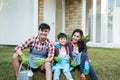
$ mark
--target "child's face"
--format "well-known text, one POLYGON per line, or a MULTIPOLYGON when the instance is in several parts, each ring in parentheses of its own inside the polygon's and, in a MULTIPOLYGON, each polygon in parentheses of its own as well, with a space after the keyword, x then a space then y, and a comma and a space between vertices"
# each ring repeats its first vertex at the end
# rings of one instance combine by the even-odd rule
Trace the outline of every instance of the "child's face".
POLYGON ((66 44, 67 40, 64 36, 63 38, 59 38, 58 42, 63 46, 66 44))

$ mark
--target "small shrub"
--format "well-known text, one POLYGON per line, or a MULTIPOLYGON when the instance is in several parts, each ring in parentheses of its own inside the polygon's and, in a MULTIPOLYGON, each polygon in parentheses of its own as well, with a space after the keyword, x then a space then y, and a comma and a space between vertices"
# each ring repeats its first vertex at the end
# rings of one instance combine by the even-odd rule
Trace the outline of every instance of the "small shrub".
POLYGON ((83 35, 82 40, 86 43, 90 41, 90 35, 88 34, 84 36, 83 35))
POLYGON ((72 35, 71 34, 67 34, 67 40, 70 41, 71 41, 71 37, 72 35))

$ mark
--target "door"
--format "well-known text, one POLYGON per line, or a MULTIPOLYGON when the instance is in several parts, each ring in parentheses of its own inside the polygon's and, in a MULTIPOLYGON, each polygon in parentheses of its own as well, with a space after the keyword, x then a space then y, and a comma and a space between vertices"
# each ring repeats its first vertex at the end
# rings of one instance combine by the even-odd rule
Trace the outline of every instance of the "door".
MULTIPOLYGON (((57 4, 56 9, 56 34, 55 32, 56 36, 57 37, 57 35, 61 32, 65 32, 65 0, 56 0, 56 6, 57 4)), ((57 40, 57 38, 55 39, 57 40)))
POLYGON ((56 27, 55 26, 56 22, 55 22, 56 8, 56 0, 44 0, 44 18, 43 22, 44 22, 50 25, 51 29, 50 30, 50 34, 49 32, 48 38, 54 42, 55 42, 55 31, 56 27))

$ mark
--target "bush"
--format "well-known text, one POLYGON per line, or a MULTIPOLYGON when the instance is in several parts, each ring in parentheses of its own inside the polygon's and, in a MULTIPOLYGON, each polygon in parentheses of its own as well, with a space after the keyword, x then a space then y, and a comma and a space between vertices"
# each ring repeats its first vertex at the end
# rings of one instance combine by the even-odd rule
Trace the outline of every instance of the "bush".
POLYGON ((86 43, 90 41, 90 35, 88 34, 84 36, 83 35, 82 40, 86 43))

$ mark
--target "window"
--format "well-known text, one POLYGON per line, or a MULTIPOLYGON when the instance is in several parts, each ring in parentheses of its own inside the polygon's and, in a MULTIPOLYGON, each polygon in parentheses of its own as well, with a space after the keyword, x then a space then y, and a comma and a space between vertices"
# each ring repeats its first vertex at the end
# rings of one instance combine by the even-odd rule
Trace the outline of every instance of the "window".
POLYGON ((116 0, 116 7, 120 7, 120 0, 116 0))
POLYGON ((112 41, 112 32, 113 20, 113 10, 114 0, 108 0, 108 28, 107 26, 108 32, 108 41, 106 42, 111 43, 112 41))

